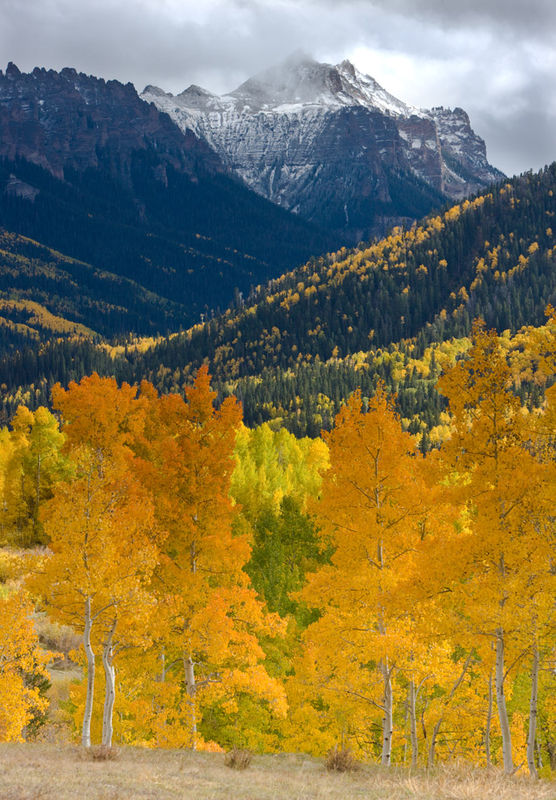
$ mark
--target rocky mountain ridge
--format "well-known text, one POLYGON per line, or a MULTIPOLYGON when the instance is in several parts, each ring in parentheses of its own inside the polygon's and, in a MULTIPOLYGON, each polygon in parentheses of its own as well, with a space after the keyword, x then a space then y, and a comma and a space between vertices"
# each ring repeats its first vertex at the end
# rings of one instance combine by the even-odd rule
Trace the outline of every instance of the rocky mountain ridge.
POLYGON ((168 118, 141 100, 132 85, 86 75, 68 67, 58 72, 37 67, 30 73, 22 73, 11 61, 4 74, 0 69, 0 156, 12 159, 20 157, 47 169, 57 177, 63 177, 64 168, 70 167, 81 171, 89 167, 96 168, 102 165, 124 177, 129 168, 129 159, 132 152, 154 149, 159 157, 158 179, 166 181, 165 166, 170 165, 178 171, 193 176, 200 170, 211 173, 223 172, 223 166, 212 148, 190 131, 179 132, 168 118))
MULTIPOLYGON (((314 254, 331 248, 332 239, 324 232, 262 198, 230 174, 214 150, 190 130, 182 132, 166 114, 140 99, 132 84, 104 80, 66 68, 60 72, 38 68, 25 75, 12 62, 0 76, 0 239, 0 298, 38 304, 58 317, 64 304, 71 321, 104 335, 165 332, 191 323, 219 306, 226 307, 238 291, 247 295, 251 286, 281 274, 314 254), (53 250, 65 256, 50 272, 47 263, 53 250), (74 297, 76 287, 89 301, 82 302, 74 297), (32 242, 20 253, 21 236, 32 242)), ((9 321, 0 312, 0 329, 10 325, 9 346, 17 344, 24 311, 11 305, 9 321)))
POLYGON ((140 96, 171 116, 183 131, 192 131, 216 151, 225 165, 261 195, 319 225, 346 232, 352 240, 387 229, 392 223, 420 215, 446 198, 460 199, 504 176, 487 162, 485 142, 473 132, 465 110, 436 108, 426 112, 402 102, 383 89, 372 77, 362 74, 348 60, 336 65, 322 64, 299 55, 252 78, 227 95, 217 96, 194 84, 176 96, 149 85, 140 96))

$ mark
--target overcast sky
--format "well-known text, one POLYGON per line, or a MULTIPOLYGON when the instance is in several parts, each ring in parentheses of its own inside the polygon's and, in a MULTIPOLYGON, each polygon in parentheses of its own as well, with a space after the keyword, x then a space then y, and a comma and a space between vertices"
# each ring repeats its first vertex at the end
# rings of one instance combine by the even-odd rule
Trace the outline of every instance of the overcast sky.
POLYGON ((148 82, 175 93, 194 83, 216 92, 230 91, 248 77, 301 49, 318 60, 337 63, 346 57, 403 101, 425 108, 437 105, 464 107, 470 115, 473 128, 485 139, 490 162, 509 174, 537 168, 556 159, 556 0, 0 0, 0 68, 12 60, 25 72, 37 65, 57 69, 68 65, 89 74, 133 82, 140 92, 148 82))

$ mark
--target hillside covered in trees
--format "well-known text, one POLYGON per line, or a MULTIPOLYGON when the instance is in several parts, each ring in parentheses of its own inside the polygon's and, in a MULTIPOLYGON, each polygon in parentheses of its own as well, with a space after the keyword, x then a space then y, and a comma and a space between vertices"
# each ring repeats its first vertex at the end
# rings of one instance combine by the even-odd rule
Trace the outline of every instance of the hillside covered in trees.
MULTIPOLYGON (((249 191, 236 180, 204 170, 193 176, 166 164, 165 181, 157 179, 160 157, 154 150, 130 154, 123 176, 115 172, 109 152, 100 152, 100 164, 80 171, 66 166, 63 178, 22 158, 0 158, 0 275, 2 279, 2 297, 11 301, 39 303, 49 313, 90 329, 98 336, 109 337, 125 334, 162 334, 188 326, 215 307, 226 308, 238 291, 247 293, 252 284, 281 274, 284 270, 331 246, 332 241, 325 233, 249 191)), ((0 343, 2 352, 33 339, 47 340, 39 325, 29 332, 17 327, 23 320, 14 307, 3 305, 0 315, 5 336, 0 343)))
MULTIPOLYGON (((0 383, 6 385, 5 420, 22 399, 32 406, 48 403, 50 387, 57 380, 65 384, 93 371, 135 383, 146 377, 162 392, 181 390, 202 363, 207 363, 221 396, 233 393, 242 401, 246 423, 284 424, 299 435, 317 435, 322 427, 329 427, 343 400, 357 387, 369 398, 380 379, 398 395, 398 409, 414 433, 440 425, 444 405, 433 386, 448 353, 452 359, 466 348, 472 320, 480 315, 489 327, 515 334, 523 325, 542 325, 547 304, 556 302, 556 255, 553 229, 556 206, 556 164, 536 174, 526 174, 432 216, 406 230, 396 228, 388 238, 310 260, 305 265, 253 290, 249 297, 236 296, 236 302, 227 311, 183 333, 157 341, 131 342, 119 347, 95 347, 85 338, 73 338, 9 355, 0 363, 0 383)), ((520 392, 534 403, 540 398, 537 386, 523 381, 520 392)))

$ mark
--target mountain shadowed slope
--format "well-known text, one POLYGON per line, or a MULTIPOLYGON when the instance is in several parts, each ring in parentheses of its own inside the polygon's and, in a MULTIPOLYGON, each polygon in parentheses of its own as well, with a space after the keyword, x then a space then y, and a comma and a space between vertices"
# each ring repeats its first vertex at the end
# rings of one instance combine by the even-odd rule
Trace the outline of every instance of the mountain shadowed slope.
POLYGON ((178 329, 185 312, 183 305, 148 291, 135 281, 95 267, 88 263, 65 255, 29 238, 0 229, 0 350, 4 351, 30 346, 35 346, 54 337, 84 336, 90 338, 98 336, 99 332, 128 331, 144 328, 146 323, 163 330, 170 321, 178 329))
MULTIPOLYGON (((159 297, 151 314, 147 306, 126 311, 126 299, 118 298, 122 314, 77 315, 74 320, 104 335, 133 331, 139 333, 163 332, 185 326, 217 306, 225 307, 237 291, 246 293, 253 284, 279 274, 331 245, 330 236, 254 194, 237 179, 230 178, 215 151, 191 132, 182 133, 167 116, 139 98, 133 87, 76 73, 68 68, 59 73, 36 68, 31 74, 23 74, 11 63, 5 74, 0 74, 0 227, 89 265, 92 271, 106 272, 138 285, 139 290, 159 297)), ((33 295, 31 286, 26 286, 27 298, 48 304, 48 297, 33 295)), ((5 272, 2 290, 18 289, 5 272)), ((102 293, 92 302, 105 300, 102 293)), ((136 303, 132 291, 129 302, 136 303)))

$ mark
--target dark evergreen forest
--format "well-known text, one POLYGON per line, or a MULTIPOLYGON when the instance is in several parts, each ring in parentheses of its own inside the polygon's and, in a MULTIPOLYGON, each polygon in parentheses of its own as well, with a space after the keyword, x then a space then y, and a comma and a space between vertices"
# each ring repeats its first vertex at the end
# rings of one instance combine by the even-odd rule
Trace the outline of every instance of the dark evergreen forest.
MULTIPOLYGON (((440 370, 435 361, 434 344, 468 336, 473 319, 481 316, 489 327, 514 332, 525 325, 542 325, 547 304, 556 304, 556 244, 552 227, 556 210, 556 164, 536 174, 528 173, 497 186, 487 193, 430 216, 407 230, 395 229, 387 238, 311 259, 302 266, 255 289, 245 299, 238 293, 229 309, 180 334, 165 337, 146 350, 128 341, 127 346, 111 351, 85 339, 68 339, 6 355, 0 365, 0 383, 5 387, 4 414, 7 418, 23 394, 29 404, 47 403, 51 384, 59 380, 63 385, 93 371, 135 383, 146 377, 162 392, 181 391, 201 363, 207 363, 222 397, 234 392, 242 402, 247 425, 273 419, 298 434, 316 435, 322 427, 329 427, 341 401, 359 386, 368 398, 380 380, 397 393, 399 410, 411 425, 431 427, 437 424, 444 405, 433 386, 440 370), (414 362, 427 355, 427 375, 414 362)), ((525 382, 520 390, 526 400, 538 402, 539 389, 525 382)))

